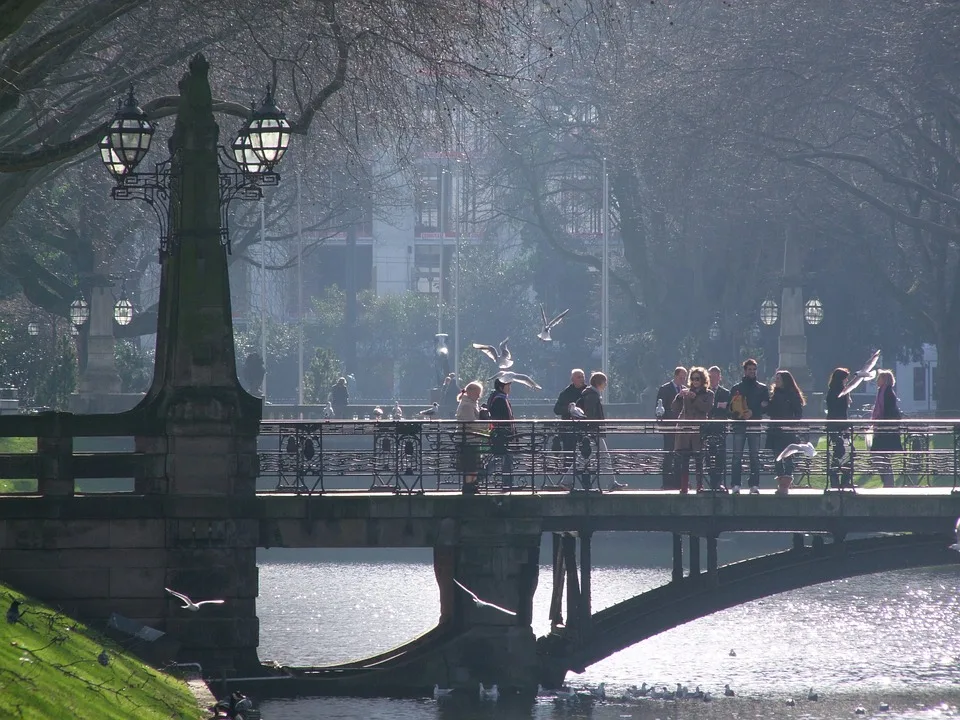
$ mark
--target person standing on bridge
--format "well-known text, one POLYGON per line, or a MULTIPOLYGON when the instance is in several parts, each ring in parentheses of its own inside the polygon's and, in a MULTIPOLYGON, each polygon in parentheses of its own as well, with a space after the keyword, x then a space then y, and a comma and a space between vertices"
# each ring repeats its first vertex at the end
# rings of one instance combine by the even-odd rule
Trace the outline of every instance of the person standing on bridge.
POLYGON ((335 385, 331 387, 329 394, 329 400, 333 408, 335 417, 342 419, 346 417, 349 400, 349 395, 346 377, 339 377, 335 385))
MULTIPOLYGON (((890 488, 895 486, 890 459, 890 453, 903 452, 899 425, 885 423, 874 427, 871 454, 880 453, 876 455, 883 487, 890 488)), ((879 370, 876 379, 878 390, 871 418, 875 420, 900 420, 902 416, 895 391, 895 377, 891 370, 879 370)))
MULTIPOLYGON (((668 420, 676 419, 676 415, 672 409, 674 400, 685 386, 688 374, 686 368, 678 366, 674 370, 673 379, 659 387, 657 394, 657 408, 656 413, 657 419, 668 420)), ((662 432, 664 456, 662 466, 662 489, 669 490, 679 489, 679 471, 677 457, 674 452, 675 432, 662 432)))
MULTIPOLYGON (((831 488, 852 487, 852 460, 846 454, 847 443, 850 439, 850 429, 848 425, 828 423, 827 433, 830 450, 830 463, 827 471, 831 488), (848 464, 846 468, 842 466, 846 460, 848 464)), ((849 394, 844 396, 840 395, 850 374, 848 368, 838 367, 831 373, 826 396, 826 419, 830 421, 847 420, 851 398, 849 394)))
MULTIPOLYGON (((707 420, 714 405, 715 394, 710 388, 710 380, 706 369, 702 367, 692 367, 689 372, 690 387, 682 389, 672 403, 673 412, 682 420, 707 420)), ((680 458, 680 494, 687 494, 689 490, 689 462, 692 455, 695 459, 697 491, 701 491, 703 486, 703 461, 701 437, 701 426, 681 426, 675 438, 674 447, 680 458)))
POLYGON ((494 390, 489 397, 486 404, 492 421, 502 421, 492 425, 490 438, 492 457, 485 468, 488 477, 494 464, 499 461, 502 480, 502 490, 512 489, 513 484, 512 459, 508 445, 514 433, 513 421, 514 417, 509 399, 511 383, 505 383, 498 379, 494 379, 494 390))
POLYGON ((476 480, 479 462, 480 451, 477 425, 472 424, 478 422, 480 413, 479 400, 484 388, 480 382, 475 381, 468 384, 460 394, 455 419, 462 424, 461 441, 458 457, 458 466, 463 475, 462 494, 467 495, 476 494, 478 490, 476 480))
MULTIPOLYGON (((569 407, 571 403, 577 403, 581 396, 586 384, 585 372, 578 367, 571 370, 570 384, 560 393, 553 409, 554 414, 564 421, 569 421, 573 419, 570 414, 569 407)), ((567 469, 574 461, 574 453, 576 442, 576 432, 559 432, 560 447, 563 453, 561 477, 565 476, 567 469)))
MULTIPOLYGON (((770 420, 796 420, 801 418, 805 399, 792 374, 786 370, 778 370, 775 375, 772 391, 767 411, 770 420)), ((770 423, 767 434, 767 446, 775 455, 779 455, 788 445, 799 442, 796 426, 770 423)), ((793 479, 794 462, 792 457, 788 457, 781 461, 779 459, 775 464, 778 486, 776 494, 787 494, 793 479)))
MULTIPOLYGON (((607 376, 602 372, 596 371, 591 374, 589 385, 583 390, 579 399, 576 404, 583 412, 586 420, 599 421, 598 427, 592 432, 596 441, 597 458, 595 466, 598 472, 598 487, 600 482, 599 473, 603 472, 612 473, 613 469, 604 436, 603 424, 605 417, 602 399, 602 395, 607 385, 607 376)), ((586 491, 592 486, 591 473, 585 467, 581 477, 581 484, 586 491)))
POLYGON ((726 435, 727 425, 724 421, 729 418, 729 404, 731 396, 730 390, 722 386, 722 372, 719 366, 715 365, 709 368, 708 372, 710 382, 709 386, 714 394, 714 403, 710 416, 711 420, 717 421, 706 426, 703 433, 708 455, 708 460, 707 464, 711 490, 726 490, 722 482, 725 470, 726 460, 726 435))
POLYGON ((749 445, 749 454, 750 468, 749 483, 751 493, 759 493, 760 473, 759 448, 760 444, 760 424, 743 422, 749 420, 759 421, 766 409, 769 399, 769 392, 766 386, 757 380, 757 360, 750 358, 743 362, 743 379, 731 388, 730 417, 734 422, 730 425, 733 432, 733 452, 731 472, 731 492, 736 494, 740 493, 742 472, 742 459, 745 445, 749 445))

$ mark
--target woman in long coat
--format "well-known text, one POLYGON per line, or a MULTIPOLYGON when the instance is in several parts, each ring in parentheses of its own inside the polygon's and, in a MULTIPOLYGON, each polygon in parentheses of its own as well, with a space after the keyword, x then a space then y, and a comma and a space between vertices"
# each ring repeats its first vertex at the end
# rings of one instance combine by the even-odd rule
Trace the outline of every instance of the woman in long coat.
MULTIPOLYGON (((903 448, 900 433, 900 428, 897 424, 885 424, 874 426, 872 443, 870 449, 872 453, 881 453, 876 456, 876 462, 884 487, 894 487, 894 478, 891 467, 890 456, 885 453, 902 452, 903 448)), ((875 420, 898 420, 902 418, 902 414, 899 408, 898 398, 894 390, 895 384, 895 378, 892 372, 888 370, 879 370, 876 380, 878 388, 876 400, 871 416, 875 420)))
MULTIPOLYGON (((690 386, 681 390, 674 400, 671 409, 677 416, 679 420, 707 420, 714 404, 714 393, 710 388, 710 381, 707 371, 702 367, 694 367, 690 369, 688 379, 690 386)), ((703 489, 703 456, 701 452, 701 438, 700 427, 678 425, 678 432, 675 437, 674 451, 678 453, 680 460, 680 494, 687 494, 689 489, 689 463, 691 456, 695 457, 697 492, 703 489)))
MULTIPOLYGON (((767 410, 770 420, 794 420, 801 419, 805 398, 792 374, 786 370, 780 370, 775 373, 774 384, 767 410)), ((777 456, 789 445, 799 441, 796 428, 792 426, 779 425, 772 422, 768 427, 766 446, 777 456)), ((793 458, 789 458, 775 463, 778 485, 777 493, 785 493, 791 484, 794 465, 793 458)))

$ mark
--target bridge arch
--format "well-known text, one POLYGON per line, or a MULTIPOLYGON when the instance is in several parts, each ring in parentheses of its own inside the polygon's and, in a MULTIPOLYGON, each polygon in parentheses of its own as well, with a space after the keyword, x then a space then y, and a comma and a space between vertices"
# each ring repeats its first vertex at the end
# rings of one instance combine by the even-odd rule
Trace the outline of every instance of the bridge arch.
POLYGON ((720 567, 715 575, 703 573, 676 580, 594 613, 587 626, 569 636, 556 632, 537 640, 544 686, 560 686, 567 671, 583 672, 585 668, 619 651, 667 630, 719 611, 765 597, 808 586, 863 575, 898 570, 960 563, 960 554, 949 550, 950 535, 902 534, 799 547, 720 567))

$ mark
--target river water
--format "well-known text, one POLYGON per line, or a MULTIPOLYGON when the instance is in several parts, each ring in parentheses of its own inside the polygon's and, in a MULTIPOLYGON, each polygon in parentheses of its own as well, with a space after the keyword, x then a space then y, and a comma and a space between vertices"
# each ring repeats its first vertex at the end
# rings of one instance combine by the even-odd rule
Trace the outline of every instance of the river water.
MULTIPOLYGON (((529 704, 454 701, 324 698, 264 701, 261 706, 265 720, 472 720, 478 718, 634 720, 784 718, 823 719, 867 717, 913 720, 960 718, 960 567, 943 567, 868 576, 801 589, 720 612, 649 639, 589 667, 582 675, 568 675, 568 685, 580 688, 606 682, 607 702, 560 705, 545 697, 529 704), (628 686, 644 682, 675 687, 677 683, 711 692, 715 700, 615 700, 628 686), (722 695, 727 682, 737 694, 734 698, 722 695), (807 700, 810 687, 819 699, 807 700)), ((435 626, 439 613, 439 597, 428 550, 420 562, 261 562, 258 612, 261 623, 261 659, 297 665, 330 664, 365 657, 396 646, 435 626)), ((669 570, 659 568, 595 567, 591 586, 595 611, 669 581, 669 570)), ((534 607, 534 630, 539 637, 549 631, 550 567, 542 567, 534 607)))

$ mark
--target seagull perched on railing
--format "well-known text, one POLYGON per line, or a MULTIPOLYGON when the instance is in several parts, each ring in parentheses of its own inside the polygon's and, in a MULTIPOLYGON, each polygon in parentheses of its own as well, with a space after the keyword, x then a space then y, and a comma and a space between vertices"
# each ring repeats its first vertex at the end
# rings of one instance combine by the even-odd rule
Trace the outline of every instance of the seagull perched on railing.
POLYGON ((164 588, 168 593, 181 600, 184 604, 181 608, 195 612, 199 611, 200 606, 207 604, 222 604, 226 601, 222 599, 208 600, 197 602, 192 601, 189 597, 181 593, 172 590, 168 588, 164 588))
POLYGON ((875 379, 877 374, 876 367, 879 361, 881 350, 877 349, 864 366, 859 370, 849 376, 845 385, 841 392, 839 393, 839 397, 843 397, 849 394, 863 382, 875 379))
POLYGON ((403 420, 403 411, 401 405, 400 407, 399 401, 396 401, 392 411, 392 416, 393 420, 403 420))
POLYGON ((548 321, 542 302, 540 306, 543 328, 538 335, 538 337, 541 341, 548 342, 552 341, 550 330, 561 322, 565 315, 569 312, 569 308, 563 311, 552 319, 548 321))
POLYGON ((422 417, 432 417, 436 415, 439 411, 439 402, 433 402, 431 407, 423 410, 419 411, 418 415, 422 417))
POLYGON ((500 380, 500 382, 506 384, 515 382, 526 386, 535 390, 542 390, 542 388, 537 382, 527 375, 510 371, 502 370, 486 381, 491 382, 495 380, 500 380))
POLYGON ((505 338, 498 346, 488 345, 477 343, 472 343, 472 347, 478 350, 496 363, 501 370, 505 370, 511 367, 514 361, 507 345, 509 338, 505 338))
POLYGON ((786 446, 776 458, 778 462, 797 454, 802 454, 809 458, 814 457, 817 453, 813 445, 809 442, 793 443, 786 446))
POLYGON ((469 595, 473 600, 477 607, 489 607, 491 608, 512 616, 516 616, 517 612, 509 610, 490 602, 480 599, 474 592, 470 590, 454 578, 454 583, 469 595))
POLYGON ((335 413, 332 403, 328 401, 323 411, 323 417, 326 419, 331 419, 334 417, 335 413))
POLYGON ((375 420, 379 420, 383 418, 384 412, 380 406, 376 406, 373 410, 373 415, 375 420))

